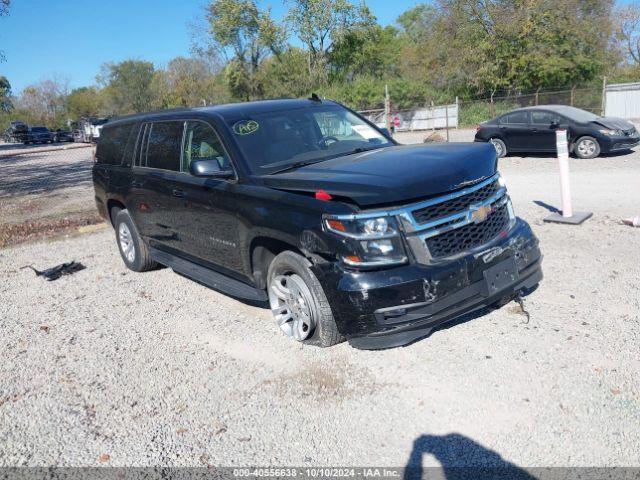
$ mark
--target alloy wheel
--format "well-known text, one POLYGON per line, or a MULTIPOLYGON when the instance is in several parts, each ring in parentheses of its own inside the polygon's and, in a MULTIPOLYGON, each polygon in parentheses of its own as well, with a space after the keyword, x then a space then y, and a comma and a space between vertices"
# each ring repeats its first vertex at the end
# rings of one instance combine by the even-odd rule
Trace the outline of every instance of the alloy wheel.
POLYGON ((577 147, 579 152, 581 156, 590 156, 594 154, 596 150, 596 145, 594 141, 589 139, 585 139, 580 141, 577 147))
POLYGON ((503 147, 501 142, 497 141, 492 139, 491 142, 493 145, 496 151, 498 157, 501 157, 503 154, 503 147))
POLYGON ((118 230, 118 235, 121 249, 125 257, 129 263, 133 263, 135 259, 135 248, 132 236, 129 228, 126 223, 120 223, 118 230))
POLYGON ((273 314, 278 325, 284 334, 298 341, 302 341, 308 338, 313 332, 315 328, 315 323, 311 306, 312 297, 309 289, 301 277, 295 274, 288 275, 277 275, 272 280, 268 290, 270 304, 273 314))

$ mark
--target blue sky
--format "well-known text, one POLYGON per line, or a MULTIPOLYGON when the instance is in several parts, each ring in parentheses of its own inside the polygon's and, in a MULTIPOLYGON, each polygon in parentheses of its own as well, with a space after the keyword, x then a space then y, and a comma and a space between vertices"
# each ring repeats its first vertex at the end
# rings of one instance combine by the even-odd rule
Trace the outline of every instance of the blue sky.
MULTIPOLYGON (((191 41, 187 24, 201 17, 207 0, 12 0, 9 17, 0 18, 0 49, 4 51, 7 61, 0 64, 0 74, 8 78, 15 94, 31 83, 55 76, 68 79, 72 88, 95 83, 95 77, 102 63, 133 58, 152 61, 157 65, 163 65, 176 56, 188 55, 191 41)), ((368 0, 367 4, 383 25, 390 24, 403 12, 417 4, 419 0, 368 0)), ((258 1, 263 6, 271 5, 274 18, 280 19, 288 8, 280 1, 258 1)))

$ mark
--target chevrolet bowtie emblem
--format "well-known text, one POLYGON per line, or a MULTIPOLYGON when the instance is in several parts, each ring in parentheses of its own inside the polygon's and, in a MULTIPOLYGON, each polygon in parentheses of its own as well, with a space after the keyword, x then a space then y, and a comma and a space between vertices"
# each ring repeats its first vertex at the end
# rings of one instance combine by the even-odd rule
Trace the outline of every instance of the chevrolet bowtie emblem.
POLYGON ((473 223, 478 224, 486 220, 487 218, 493 210, 491 206, 481 206, 471 212, 471 219, 473 223))

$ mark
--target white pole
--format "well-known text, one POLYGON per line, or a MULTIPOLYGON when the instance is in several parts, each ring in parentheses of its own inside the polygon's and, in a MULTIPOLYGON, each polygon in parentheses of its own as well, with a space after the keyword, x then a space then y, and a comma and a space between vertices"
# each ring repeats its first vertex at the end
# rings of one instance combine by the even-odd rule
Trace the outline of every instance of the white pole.
POLYGON ((567 131, 563 129, 556 129, 556 138, 557 152, 559 164, 561 193, 562 201, 562 215, 564 218, 573 216, 571 201, 570 183, 569 176, 569 157, 568 150, 567 131))

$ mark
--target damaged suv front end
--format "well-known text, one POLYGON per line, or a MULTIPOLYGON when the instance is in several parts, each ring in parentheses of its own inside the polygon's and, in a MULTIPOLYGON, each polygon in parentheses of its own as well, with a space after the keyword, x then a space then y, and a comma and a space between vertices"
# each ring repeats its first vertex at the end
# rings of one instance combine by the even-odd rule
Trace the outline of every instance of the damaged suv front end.
POLYGON ((353 346, 361 348, 385 348, 407 344, 430 333, 433 328, 462 315, 513 297, 536 286, 542 278, 541 255, 536 238, 527 223, 515 216, 505 184, 497 173, 449 193, 422 201, 388 209, 365 210, 351 215, 327 215, 324 219, 324 231, 336 241, 340 262, 315 266, 316 272, 326 292, 339 329, 353 346))

